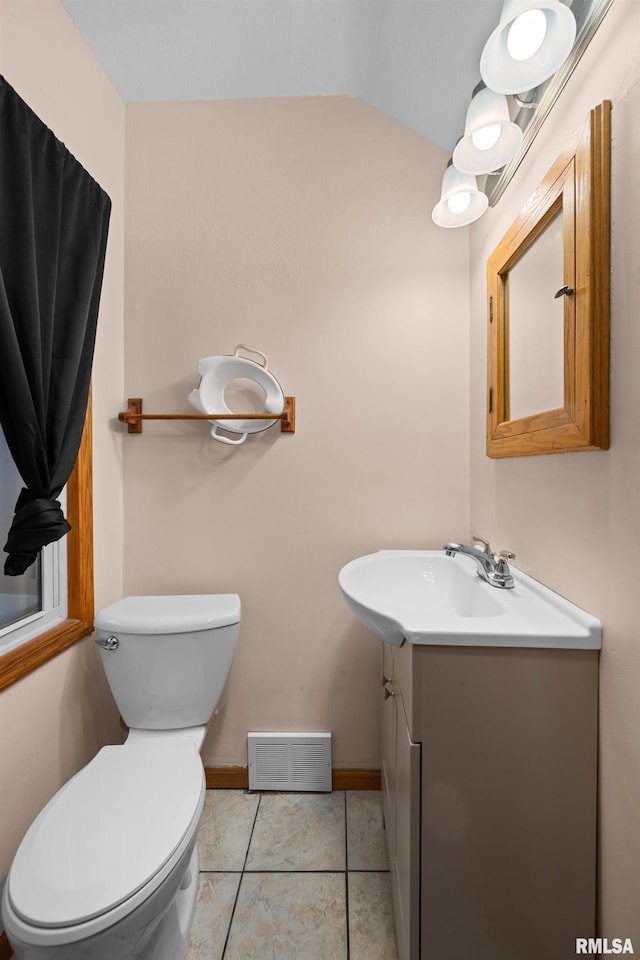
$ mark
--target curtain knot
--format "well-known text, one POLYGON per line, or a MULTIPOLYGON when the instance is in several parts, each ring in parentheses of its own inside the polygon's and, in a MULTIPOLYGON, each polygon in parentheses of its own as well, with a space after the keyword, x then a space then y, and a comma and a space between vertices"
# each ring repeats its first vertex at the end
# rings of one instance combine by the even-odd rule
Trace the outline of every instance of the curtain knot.
POLYGON ((9 555, 5 561, 4 572, 10 576, 20 576, 33 563, 42 547, 51 542, 58 540, 70 531, 71 527, 65 518, 59 501, 54 499, 38 498, 31 499, 24 487, 17 501, 15 514, 4 549, 9 555))

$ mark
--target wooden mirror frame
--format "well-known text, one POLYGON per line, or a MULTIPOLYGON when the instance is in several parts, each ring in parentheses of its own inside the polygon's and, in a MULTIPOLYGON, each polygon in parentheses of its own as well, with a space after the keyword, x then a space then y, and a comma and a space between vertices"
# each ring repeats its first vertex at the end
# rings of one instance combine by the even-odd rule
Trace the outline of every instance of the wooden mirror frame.
POLYGON ((494 458, 609 448, 609 310, 610 288, 610 101, 605 101, 594 109, 548 172, 487 261, 488 323, 488 378, 487 457, 494 458), (564 297, 564 407, 509 420, 508 303, 508 273, 559 211, 563 212, 564 258, 562 282, 574 290, 573 295, 564 297))
POLYGON ((86 636, 92 633, 94 612, 92 468, 92 406, 90 392, 81 444, 75 466, 67 485, 67 516, 72 529, 67 535, 67 560, 68 608, 67 619, 6 653, 0 656, 0 690, 11 685, 86 636))

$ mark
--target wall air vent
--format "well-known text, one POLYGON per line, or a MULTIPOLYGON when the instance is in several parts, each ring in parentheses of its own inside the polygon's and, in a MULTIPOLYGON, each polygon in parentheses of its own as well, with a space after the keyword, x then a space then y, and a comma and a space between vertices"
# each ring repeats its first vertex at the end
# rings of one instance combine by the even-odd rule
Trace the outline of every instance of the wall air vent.
POLYGON ((331 761, 331 733, 248 733, 249 788, 255 790, 306 791, 329 792, 332 788, 331 761))

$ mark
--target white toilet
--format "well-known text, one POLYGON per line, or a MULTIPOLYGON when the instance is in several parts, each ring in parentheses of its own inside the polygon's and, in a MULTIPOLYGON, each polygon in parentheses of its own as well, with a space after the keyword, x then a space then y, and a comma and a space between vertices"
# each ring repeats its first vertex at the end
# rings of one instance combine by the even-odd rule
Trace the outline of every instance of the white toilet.
POLYGON ((239 631, 240 600, 237 594, 184 596, 128 597, 102 610, 95 618, 96 638, 114 697, 130 732, 123 746, 107 746, 53 797, 30 827, 15 856, 4 888, 2 911, 5 930, 19 960, 182 960, 186 952, 197 892, 198 864, 195 836, 204 800, 205 780, 199 750, 228 675, 239 631))

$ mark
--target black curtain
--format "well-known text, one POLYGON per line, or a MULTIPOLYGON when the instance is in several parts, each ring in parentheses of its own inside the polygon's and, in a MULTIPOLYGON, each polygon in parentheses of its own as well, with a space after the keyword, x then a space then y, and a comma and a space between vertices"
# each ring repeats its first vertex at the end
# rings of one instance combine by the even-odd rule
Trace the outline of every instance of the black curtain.
POLYGON ((0 422, 11 454, 24 482, 6 544, 5 574, 21 575, 45 545, 64 536, 70 529, 57 499, 75 464, 80 444, 87 405, 111 203, 108 196, 3 78, 0 76, 0 422))

